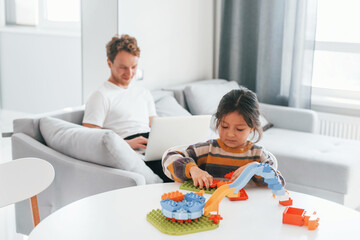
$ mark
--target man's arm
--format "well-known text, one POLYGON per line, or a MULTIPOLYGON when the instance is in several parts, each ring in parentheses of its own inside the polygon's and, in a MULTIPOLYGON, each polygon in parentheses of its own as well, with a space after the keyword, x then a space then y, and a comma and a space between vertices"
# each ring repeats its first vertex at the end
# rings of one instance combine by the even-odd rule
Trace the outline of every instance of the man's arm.
POLYGON ((155 116, 150 116, 149 119, 149 127, 151 128, 153 118, 157 117, 155 116))
POLYGON ((82 126, 90 128, 94 128, 103 129, 101 127, 93 124, 86 123, 82 123, 82 126))

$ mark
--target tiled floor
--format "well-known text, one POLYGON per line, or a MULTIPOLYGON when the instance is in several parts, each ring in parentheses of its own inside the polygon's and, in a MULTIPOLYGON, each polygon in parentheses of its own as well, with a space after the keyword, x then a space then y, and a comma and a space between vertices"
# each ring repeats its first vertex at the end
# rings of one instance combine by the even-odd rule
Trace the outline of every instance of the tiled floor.
MULTIPOLYGON (((15 223, 14 204, 1 208, 0 209, 0 240, 24 240, 28 237, 16 233, 15 227, 15 223)), ((27 114, 20 113, 16 112, 6 111, 0 110, 0 119, 1 133, 5 133, 12 132, 12 120, 18 118, 26 116, 27 114)), ((3 139, 0 134, 0 164, 10 161, 12 160, 11 153, 11 139, 8 137, 3 139)))

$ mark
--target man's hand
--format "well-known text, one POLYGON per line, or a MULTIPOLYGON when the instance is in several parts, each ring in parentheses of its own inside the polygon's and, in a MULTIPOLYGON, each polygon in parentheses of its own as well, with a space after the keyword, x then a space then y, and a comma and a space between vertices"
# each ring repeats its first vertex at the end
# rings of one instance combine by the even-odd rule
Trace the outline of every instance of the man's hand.
POLYGON ((235 171, 233 174, 231 179, 229 180, 231 181, 235 181, 241 174, 245 168, 252 164, 257 164, 257 162, 250 162, 252 163, 247 163, 247 164, 241 167, 240 167, 236 170, 235 171))
POLYGON ((198 186, 198 184, 200 188, 203 188, 204 186, 208 189, 212 183, 213 181, 213 177, 207 172, 203 170, 201 170, 198 166, 194 166, 190 168, 190 174, 193 180, 194 184, 194 186, 198 186))
POLYGON ((148 143, 148 139, 141 136, 128 140, 124 140, 130 145, 131 148, 135 150, 135 149, 139 149, 141 148, 146 149, 146 144, 148 143))

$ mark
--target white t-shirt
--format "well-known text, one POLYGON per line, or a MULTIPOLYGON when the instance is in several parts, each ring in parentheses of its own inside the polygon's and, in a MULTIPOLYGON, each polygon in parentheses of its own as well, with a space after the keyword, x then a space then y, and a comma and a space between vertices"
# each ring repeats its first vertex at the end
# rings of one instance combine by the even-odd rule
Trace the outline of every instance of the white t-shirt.
POLYGON ((93 124, 101 127, 105 129, 110 129, 112 130, 124 138, 128 136, 140 133, 150 132, 149 121, 149 116, 156 116, 156 111, 154 101, 152 96, 148 90, 131 82, 127 89, 122 88, 106 80, 100 88, 91 95, 86 104, 83 123, 93 124))

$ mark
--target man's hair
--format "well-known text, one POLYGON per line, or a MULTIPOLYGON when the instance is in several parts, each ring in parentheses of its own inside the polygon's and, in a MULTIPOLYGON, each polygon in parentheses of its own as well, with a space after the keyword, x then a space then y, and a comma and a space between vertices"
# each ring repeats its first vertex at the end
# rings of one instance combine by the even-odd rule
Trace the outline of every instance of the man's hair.
POLYGON ((240 89, 236 89, 232 90, 223 96, 218 106, 217 111, 215 114, 216 122, 216 128, 218 128, 221 122, 226 115, 233 112, 237 112, 238 114, 242 115, 246 123, 250 128, 254 128, 254 130, 258 133, 256 143, 260 140, 262 135, 262 131, 261 124, 259 119, 260 113, 259 109, 259 105, 256 94, 250 90, 244 87, 240 87, 240 89))
POLYGON ((125 51, 135 56, 140 57, 140 48, 138 47, 136 38, 130 36, 126 34, 124 34, 119 37, 118 35, 115 36, 107 43, 106 48, 107 56, 109 60, 113 63, 116 56, 120 51, 125 51))

